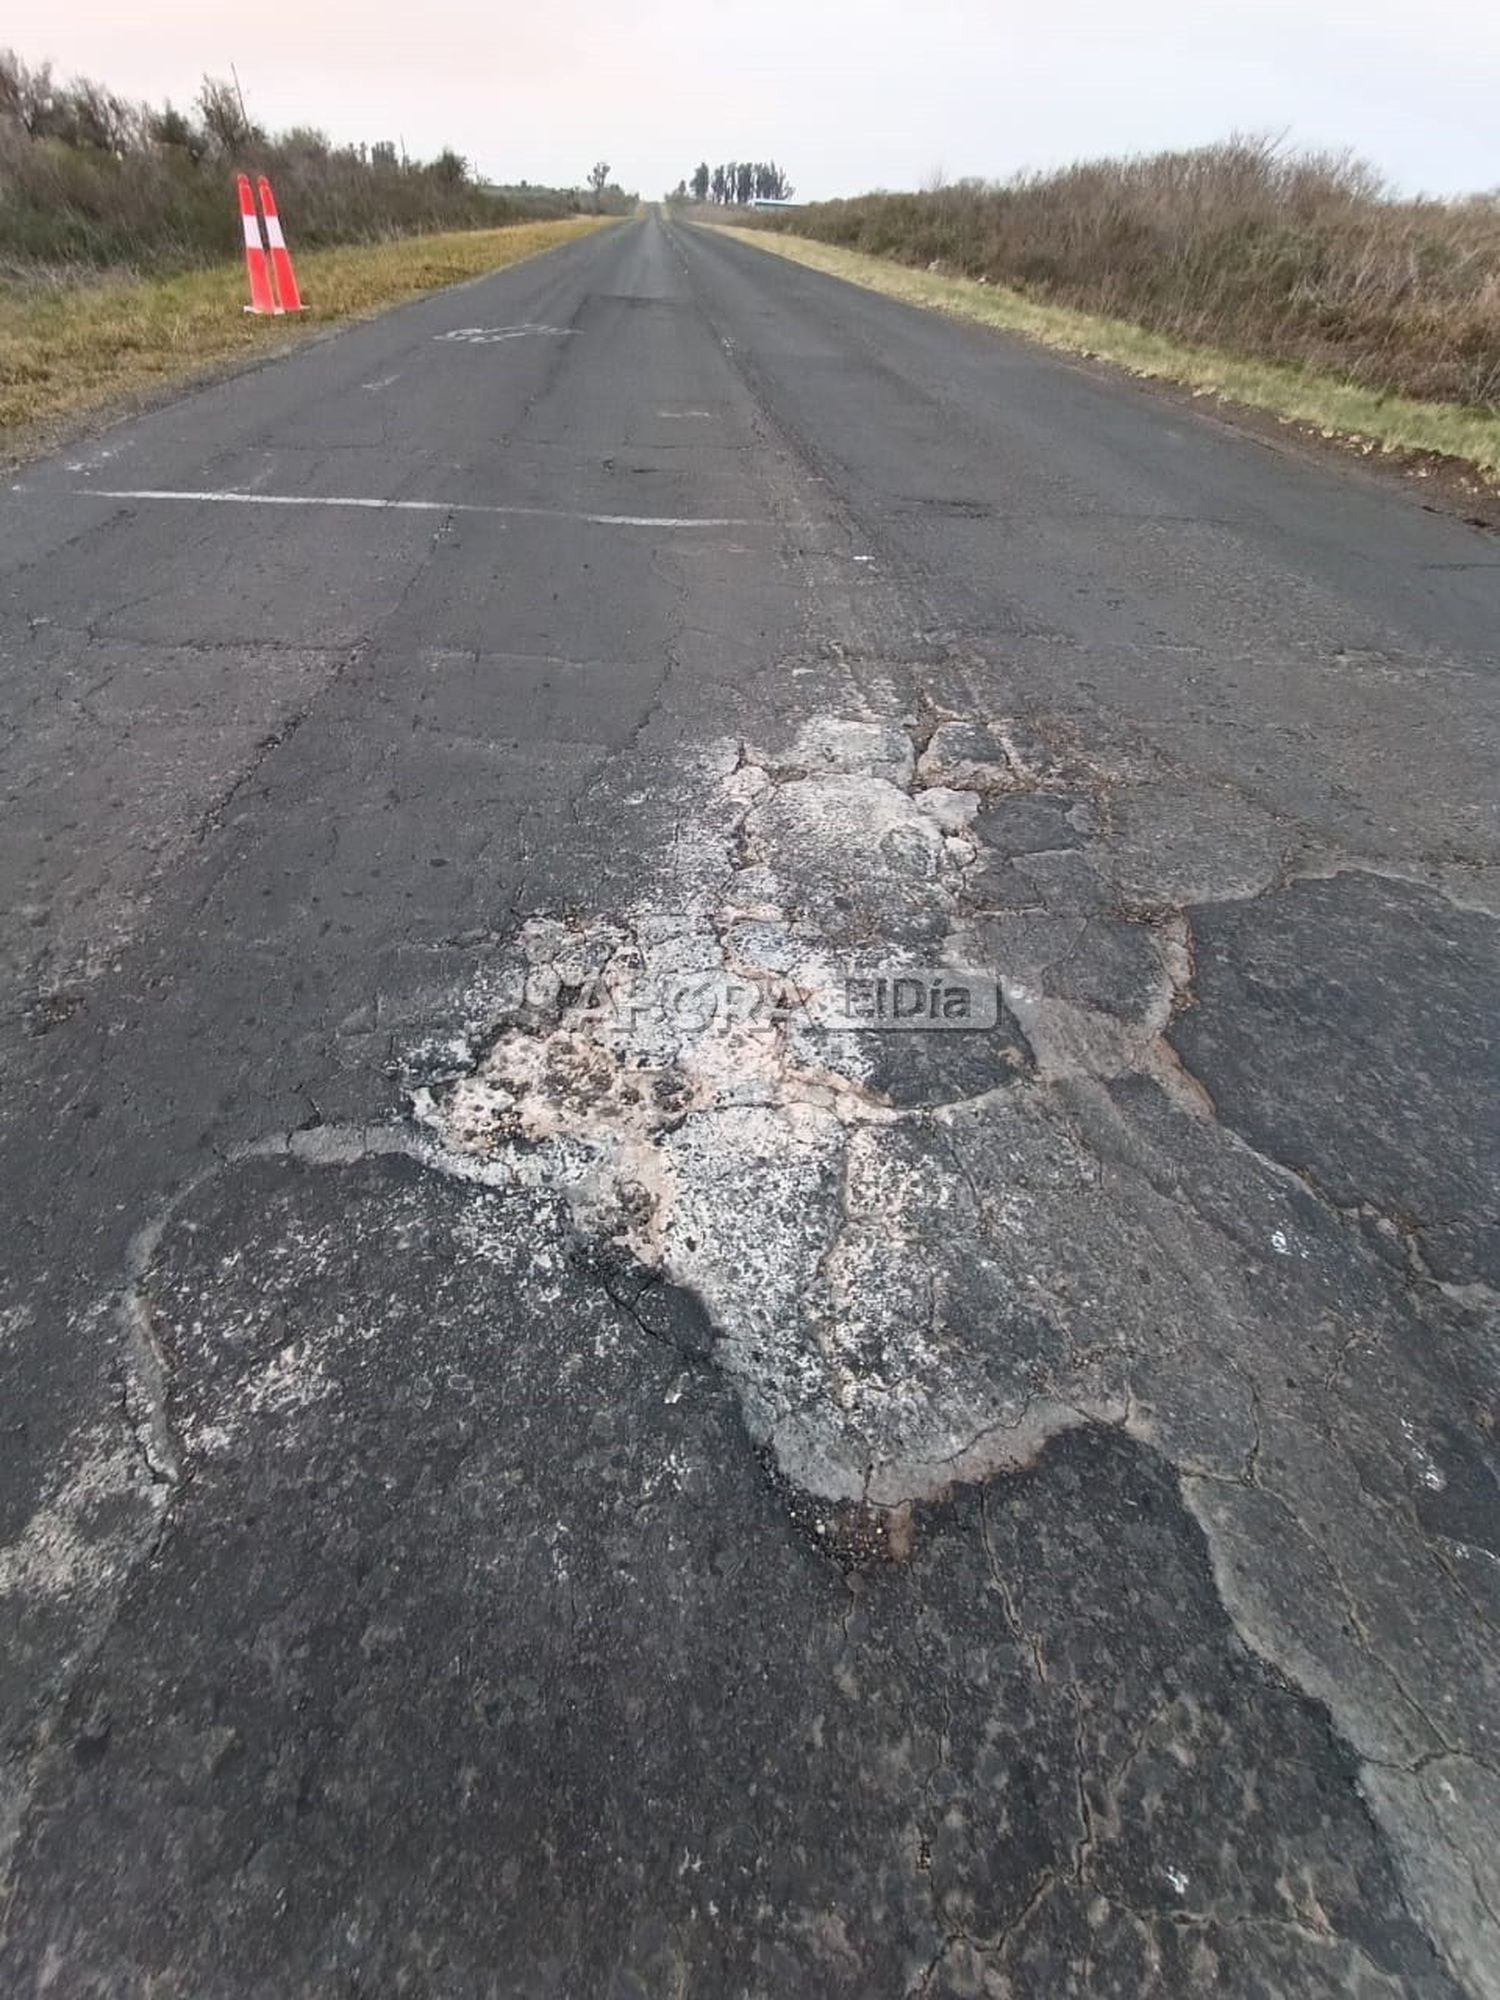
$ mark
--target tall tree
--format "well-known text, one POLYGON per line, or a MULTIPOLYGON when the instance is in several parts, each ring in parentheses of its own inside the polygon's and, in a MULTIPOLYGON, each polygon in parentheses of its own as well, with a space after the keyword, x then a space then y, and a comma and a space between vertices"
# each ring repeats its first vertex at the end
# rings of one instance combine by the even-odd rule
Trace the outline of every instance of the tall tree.
POLYGON ((261 137, 245 114, 238 89, 233 83, 205 76, 197 100, 204 129, 213 147, 222 154, 232 158, 261 137))
POLYGON ((700 162, 691 177, 691 186, 694 197, 700 204, 707 199, 711 178, 711 171, 706 162, 700 162))

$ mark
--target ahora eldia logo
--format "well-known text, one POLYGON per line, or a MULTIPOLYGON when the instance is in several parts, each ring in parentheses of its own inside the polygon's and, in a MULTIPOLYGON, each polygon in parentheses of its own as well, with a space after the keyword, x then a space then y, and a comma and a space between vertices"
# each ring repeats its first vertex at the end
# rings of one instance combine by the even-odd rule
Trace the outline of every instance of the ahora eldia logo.
POLYGON ((942 1029, 993 1028, 998 1022, 998 994, 995 980, 945 969, 928 971, 891 971, 852 975, 842 982, 842 1024, 854 1029, 942 1029))

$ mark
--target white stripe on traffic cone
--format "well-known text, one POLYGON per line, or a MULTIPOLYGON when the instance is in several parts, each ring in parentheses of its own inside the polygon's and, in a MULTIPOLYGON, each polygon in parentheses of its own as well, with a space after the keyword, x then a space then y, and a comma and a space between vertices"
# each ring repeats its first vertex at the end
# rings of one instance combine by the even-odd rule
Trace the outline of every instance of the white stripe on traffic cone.
POLYGON ((278 314, 282 309, 273 296, 269 269, 249 177, 243 173, 236 176, 250 300, 244 311, 258 315, 278 314))

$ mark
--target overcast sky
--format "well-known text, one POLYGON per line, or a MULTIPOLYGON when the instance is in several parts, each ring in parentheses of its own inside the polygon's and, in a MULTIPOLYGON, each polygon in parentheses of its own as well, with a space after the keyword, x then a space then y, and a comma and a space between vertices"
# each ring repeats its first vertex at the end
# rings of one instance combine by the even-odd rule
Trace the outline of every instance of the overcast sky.
POLYGON ((1087 156, 1207 142, 1237 130, 1283 133, 1304 146, 1353 148, 1409 192, 1500 188, 1500 0, 1012 0, 748 0, 690 8, 677 0, 488 0, 137 0, 5 0, 0 36, 25 58, 88 74, 129 96, 190 102, 202 74, 237 67, 253 117, 270 127, 315 123, 340 140, 402 138, 415 155, 454 145, 487 177, 578 184, 600 156, 624 185, 656 197, 704 158, 775 157, 809 197, 921 183, 935 174, 999 176, 1087 156))

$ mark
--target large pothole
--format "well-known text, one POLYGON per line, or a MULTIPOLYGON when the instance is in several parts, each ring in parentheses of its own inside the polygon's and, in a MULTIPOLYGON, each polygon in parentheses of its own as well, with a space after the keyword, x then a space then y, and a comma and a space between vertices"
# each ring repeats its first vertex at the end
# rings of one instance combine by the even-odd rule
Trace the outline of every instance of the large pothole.
MULTIPOLYGON (((743 746, 719 754, 710 796, 683 804, 696 830, 691 893, 677 875, 670 909, 646 889, 634 908, 608 917, 536 918, 524 924, 485 976, 486 1030, 474 1051, 442 1049, 411 1077, 414 1114, 465 1172, 497 1184, 542 1184, 566 1197, 580 1228, 700 1296, 718 1329, 718 1360, 741 1384, 749 1424, 800 1482, 825 1497, 899 1499, 1035 1453, 1048 1435, 1089 1415, 1120 1418, 1132 1312, 1104 1332, 1076 1266, 1120 1264, 1117 1245, 1078 1246, 1075 1216, 1090 1205, 1099 1167, 1060 1116, 1002 988, 1035 1015, 1042 995, 998 966, 969 963, 976 818, 1027 802, 1041 844, 1063 850, 1099 825, 1081 763, 1014 724, 942 724, 922 739, 885 722, 818 718, 779 757, 743 746), (894 997, 885 1018, 870 1020, 860 1004, 894 997)), ((1149 933, 1139 943, 1171 992, 1149 933)))

